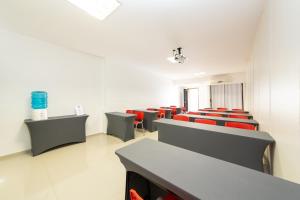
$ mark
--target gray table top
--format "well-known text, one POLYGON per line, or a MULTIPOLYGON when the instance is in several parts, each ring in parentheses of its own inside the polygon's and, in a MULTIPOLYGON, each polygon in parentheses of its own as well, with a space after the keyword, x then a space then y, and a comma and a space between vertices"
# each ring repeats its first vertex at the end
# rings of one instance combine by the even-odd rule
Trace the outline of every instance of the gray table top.
POLYGON ((300 200, 300 185, 262 173, 227 162, 223 161, 197 153, 153 140, 146 139, 123 148, 116 151, 116 153, 120 158, 130 162, 133 167, 142 168, 149 177, 145 177, 150 180, 164 183, 163 187, 174 192, 182 198, 209 200, 296 200, 300 200))
POLYGON ((243 113, 237 113, 223 112, 208 111, 196 111, 196 112, 204 114, 208 114, 211 113, 215 114, 228 115, 236 115, 249 116, 253 116, 251 114, 243 113))
POLYGON ((138 111, 150 113, 158 113, 158 111, 154 111, 143 109, 133 109, 134 111, 138 111))
POLYGON ((179 126, 183 127, 196 129, 209 131, 222 133, 227 134, 238 135, 238 136, 250 138, 255 139, 265 140, 271 143, 275 142, 275 141, 267 132, 259 131, 248 130, 244 129, 240 129, 222 126, 216 126, 191 122, 180 121, 176 120, 162 118, 162 119, 157 120, 153 121, 158 124, 163 124, 179 126))
POLYGON ((74 118, 86 117, 90 116, 85 114, 83 115, 71 115, 59 116, 49 117, 48 119, 42 120, 35 120, 35 121, 31 119, 25 119, 24 122, 27 123, 33 123, 45 121, 57 120, 61 119, 74 118))
POLYGON ((172 111, 172 109, 168 108, 154 108, 158 110, 159 110, 159 109, 172 111))
POLYGON ((137 115, 133 114, 118 112, 107 112, 109 113, 104 113, 106 114, 118 116, 123 117, 134 117, 137 115))
POLYGON ((225 117, 220 117, 210 116, 200 115, 184 114, 179 114, 182 115, 193 118, 208 119, 216 120, 227 121, 237 122, 253 124, 259 124, 258 121, 254 120, 246 119, 233 118, 225 117))

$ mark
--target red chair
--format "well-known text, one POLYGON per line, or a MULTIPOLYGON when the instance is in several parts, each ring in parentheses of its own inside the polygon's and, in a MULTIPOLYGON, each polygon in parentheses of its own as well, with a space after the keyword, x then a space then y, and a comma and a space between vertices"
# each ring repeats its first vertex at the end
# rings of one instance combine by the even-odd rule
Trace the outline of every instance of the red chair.
POLYGON ((217 125, 217 122, 215 120, 201 119, 195 119, 195 122, 198 123, 206 124, 213 125, 217 125))
POLYGON ((216 109, 219 111, 225 111, 229 109, 227 108, 220 108, 222 107, 216 109))
POLYGON ((220 114, 212 113, 207 113, 206 116, 219 117, 224 117, 220 114))
POLYGON ((126 113, 129 114, 135 114, 134 111, 135 110, 126 110, 126 113))
POLYGON ((139 195, 134 189, 130 189, 130 200, 143 200, 143 198, 139 196, 139 195))
MULTIPOLYGON (((130 200, 144 200, 134 189, 130 189, 130 200)), ((164 197, 158 199, 167 200, 179 200, 179 198, 175 195, 171 193, 169 193, 164 197)))
POLYGON ((173 119, 175 120, 182 121, 187 121, 188 122, 189 121, 189 117, 182 115, 174 115, 173 119))
POLYGON ((229 118, 233 118, 242 119, 248 119, 248 117, 247 116, 239 115, 228 115, 229 118))
POLYGON ((239 109, 236 108, 232 109, 232 111, 243 111, 243 109, 239 109))
POLYGON ((245 113, 245 111, 241 109, 232 109, 232 112, 235 113, 245 113))
POLYGON ((177 114, 177 110, 176 107, 170 107, 172 111, 171 110, 172 116, 175 116, 177 114))
POLYGON ((186 114, 196 115, 200 115, 200 113, 198 112, 189 112, 186 114))
POLYGON ((158 118, 165 118, 166 113, 164 109, 159 109, 158 112, 158 118))
POLYGON ((142 129, 144 129, 143 124, 144 116, 144 112, 136 111, 133 113, 137 115, 136 116, 134 123, 135 128, 137 129, 139 124, 141 125, 142 129))
POLYGON ((182 107, 182 112, 185 113, 186 113, 187 109, 184 107, 182 107))
POLYGON ((147 108, 148 111, 156 111, 156 109, 154 108, 147 108))
POLYGON ((245 129, 252 130, 256 130, 256 127, 254 125, 245 123, 235 122, 225 122, 225 126, 228 127, 236 128, 245 129))

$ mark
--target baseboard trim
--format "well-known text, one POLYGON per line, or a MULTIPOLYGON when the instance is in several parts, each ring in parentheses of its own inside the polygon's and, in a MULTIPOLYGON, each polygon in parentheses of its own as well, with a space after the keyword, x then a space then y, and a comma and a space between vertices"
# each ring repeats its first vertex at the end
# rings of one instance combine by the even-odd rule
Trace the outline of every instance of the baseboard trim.
MULTIPOLYGON (((22 151, 21 151, 5 155, 1 156, 0 155, 0 160, 7 159, 8 157, 12 157, 17 156, 21 154, 25 154, 26 153, 31 154, 31 149, 27 149, 22 151)), ((100 134, 107 134, 105 133, 94 133, 96 134, 91 134, 86 136, 86 138, 87 138, 99 135, 100 134)))

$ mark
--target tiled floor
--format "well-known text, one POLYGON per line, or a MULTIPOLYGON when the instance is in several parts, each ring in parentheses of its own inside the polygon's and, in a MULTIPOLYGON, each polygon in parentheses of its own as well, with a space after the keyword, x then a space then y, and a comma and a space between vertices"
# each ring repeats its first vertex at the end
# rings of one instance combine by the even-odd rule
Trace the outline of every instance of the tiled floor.
POLYGON ((125 182, 125 169, 114 152, 119 148, 141 139, 145 137, 157 140, 157 132, 151 133, 146 132, 145 134, 137 133, 136 137, 137 139, 129 141, 125 143, 114 137, 101 134, 88 137, 86 143, 76 144, 56 149, 32 158, 31 153, 24 153, 2 158, 0 158, 0 200, 124 200, 125 182))

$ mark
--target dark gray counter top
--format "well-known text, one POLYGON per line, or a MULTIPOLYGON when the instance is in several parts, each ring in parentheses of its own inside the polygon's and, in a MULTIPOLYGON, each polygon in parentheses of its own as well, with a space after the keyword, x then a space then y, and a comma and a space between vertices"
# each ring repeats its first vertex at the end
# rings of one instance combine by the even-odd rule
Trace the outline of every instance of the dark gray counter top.
POLYGON ((214 114, 229 115, 238 115, 245 116, 250 117, 248 116, 252 117, 252 116, 251 114, 243 113, 236 113, 222 112, 208 111, 196 111, 200 114, 214 114))
MULTIPOLYGON (((202 119, 210 119, 218 121, 229 122, 236 122, 252 124, 256 126, 260 124, 255 120, 251 119, 241 119, 237 118, 221 117, 210 116, 200 115, 184 114, 179 114, 181 115, 188 116, 186 117, 197 119, 197 118, 202 119)), ((224 126, 224 122, 222 125, 224 126)))
POLYGON ((158 123, 179 126, 189 128, 197 129, 201 130, 205 129, 207 131, 217 132, 221 134, 227 134, 236 135, 242 137, 252 138, 269 141, 270 142, 274 142, 274 139, 266 132, 241 129, 233 128, 230 127, 216 126, 204 124, 189 122, 180 121, 176 120, 168 119, 160 119, 155 121, 155 123, 158 123))
POLYGON ((45 120, 34 121, 30 119, 23 120, 28 128, 30 134, 31 142, 31 149, 33 156, 38 155, 52 148, 57 147, 61 145, 73 143, 78 142, 85 142, 86 138, 85 128, 85 124, 88 117, 88 115, 69 115, 65 116, 51 117, 45 120))
POLYGON ((131 114, 119 112, 110 112, 106 113, 106 114, 118 116, 123 117, 132 117, 137 116, 135 114, 131 114))
POLYGON ((158 113, 158 111, 155 111, 143 109, 134 109, 132 110, 137 111, 149 113, 158 113))
POLYGON ((166 119, 155 120, 155 123, 158 129, 158 140, 163 142, 183 148, 206 155, 253 169, 272 174, 273 164, 274 140, 268 133, 264 132, 233 128, 228 127, 211 125, 194 123, 195 122, 188 122, 166 119), (265 168, 263 164, 264 152, 269 147, 270 149, 270 154, 268 157, 268 168, 265 168))
POLYGON ((123 148, 116 151, 117 154, 127 170, 135 172, 155 183, 174 193, 184 199, 192 200, 196 199, 207 200, 300 200, 300 185, 243 167, 220 160, 187 150, 163 143, 148 139, 146 139, 123 148))
POLYGON ((27 123, 33 123, 45 121, 56 120, 62 119, 73 118, 87 117, 89 116, 85 114, 83 115, 71 115, 59 116, 49 117, 48 119, 42 120, 35 120, 35 121, 31 119, 25 119, 24 122, 27 123))

